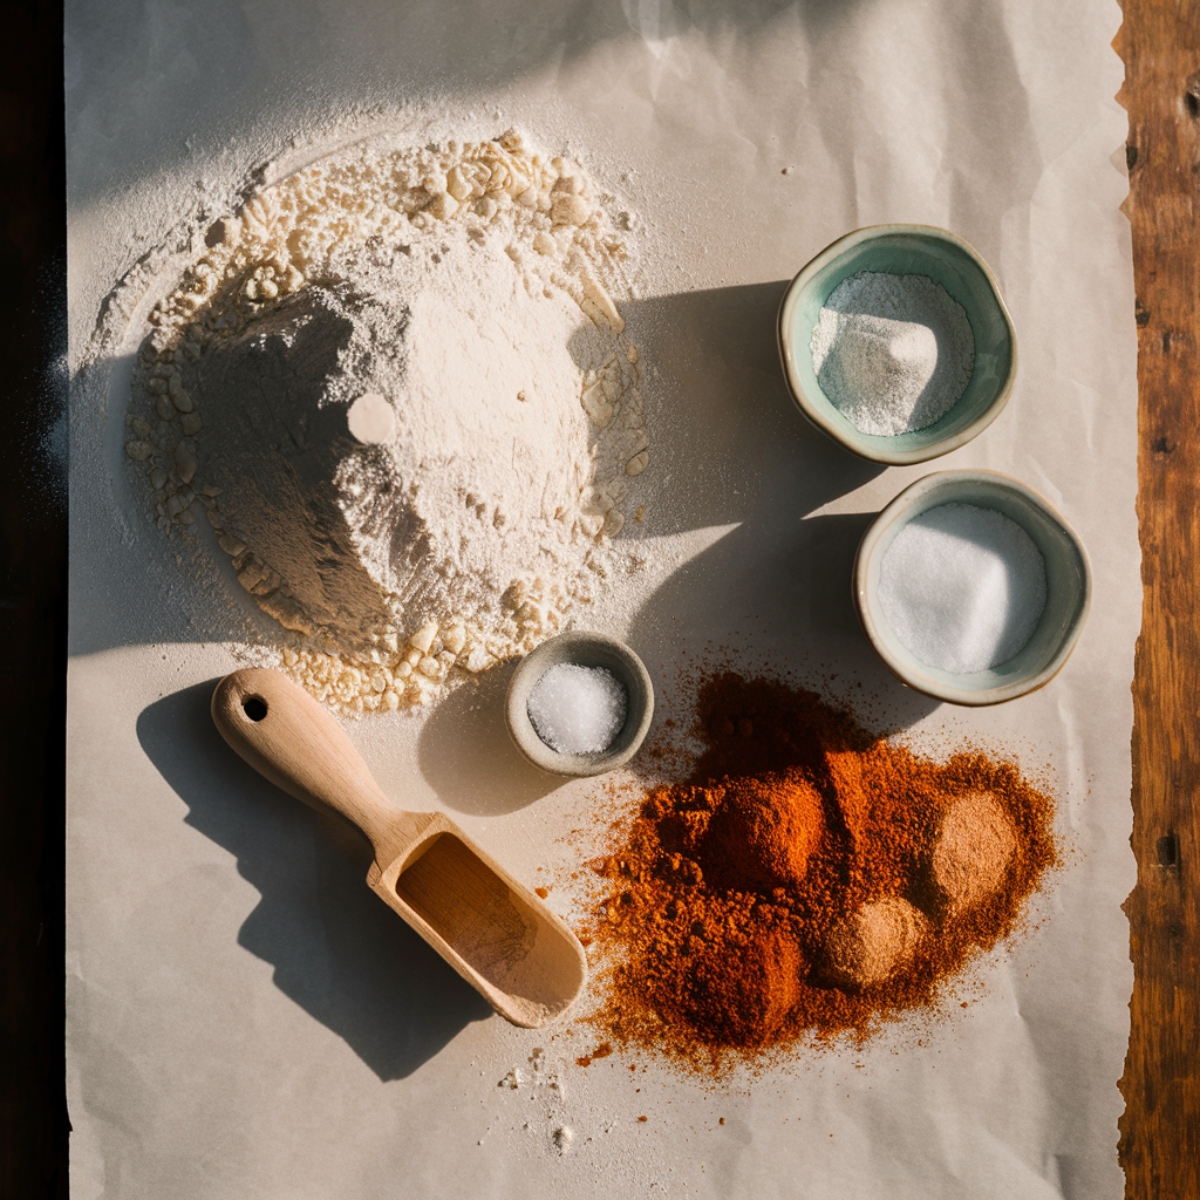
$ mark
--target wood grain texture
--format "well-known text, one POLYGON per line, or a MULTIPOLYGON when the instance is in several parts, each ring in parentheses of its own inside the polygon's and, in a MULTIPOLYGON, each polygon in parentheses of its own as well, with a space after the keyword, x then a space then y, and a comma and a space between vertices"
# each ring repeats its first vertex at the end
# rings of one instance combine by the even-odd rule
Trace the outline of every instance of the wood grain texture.
POLYGON ((1129 1200, 1195 1200, 1200 1194, 1200 701, 1197 676, 1200 665, 1200 0, 1126 0, 1123 29, 1114 44, 1126 63, 1126 81, 1119 98, 1129 113, 1130 196, 1124 208, 1132 224, 1139 346, 1138 512, 1143 561, 1143 623, 1137 649, 1134 688, 1132 845, 1138 864, 1138 884, 1126 903, 1135 973, 1129 1050, 1121 1088, 1128 1106, 1120 1123, 1120 1154, 1129 1200))

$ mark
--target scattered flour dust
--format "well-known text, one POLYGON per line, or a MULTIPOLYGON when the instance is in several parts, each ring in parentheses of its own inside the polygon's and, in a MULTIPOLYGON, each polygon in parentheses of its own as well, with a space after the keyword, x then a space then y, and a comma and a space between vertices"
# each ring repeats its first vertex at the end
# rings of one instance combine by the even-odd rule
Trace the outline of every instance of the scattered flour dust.
POLYGON ((316 696, 347 715, 426 704, 455 674, 479 672, 559 631, 573 605, 589 602, 648 460, 639 357, 609 292, 623 282, 624 241, 578 163, 541 154, 512 131, 492 141, 399 149, 370 141, 306 167, 255 195, 240 213, 216 222, 176 289, 154 309, 135 371, 125 451, 146 475, 159 529, 193 541, 199 517, 208 521, 246 589, 279 624, 284 667, 316 696))

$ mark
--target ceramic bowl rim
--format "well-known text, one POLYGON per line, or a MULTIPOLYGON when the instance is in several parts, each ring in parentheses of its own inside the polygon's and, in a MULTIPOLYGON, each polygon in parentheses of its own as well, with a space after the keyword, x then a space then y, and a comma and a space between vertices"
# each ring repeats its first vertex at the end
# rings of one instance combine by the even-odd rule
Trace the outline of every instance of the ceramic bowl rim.
POLYGON ((654 695, 652 682, 642 659, 625 643, 609 635, 585 631, 569 631, 543 642, 520 661, 509 682, 505 702, 506 726, 515 746, 530 763, 546 772, 569 777, 587 777, 602 774, 624 764, 640 749, 653 719, 654 695), (559 663, 573 661, 571 650, 583 647, 600 648, 610 670, 616 665, 629 694, 629 718, 609 750, 589 754, 573 755, 561 754, 544 743, 533 728, 527 713, 527 695, 543 673, 559 663))
POLYGON ((911 465, 942 456, 973 440, 997 418, 1006 406, 1015 382, 1019 354, 1015 328, 995 275, 980 254, 964 239, 944 228, 931 225, 887 223, 862 227, 842 235, 806 263, 788 285, 777 315, 777 343, 789 392, 800 413, 816 428, 859 457, 888 465, 911 465), (983 412, 956 433, 923 447, 893 450, 864 444, 848 431, 833 424, 809 396, 793 367, 792 316, 806 285, 816 273, 857 245, 884 237, 906 235, 948 242, 964 252, 978 267, 986 280, 998 309, 1006 325, 1011 349, 1009 369, 997 395, 983 412))
MULTIPOLYGON (((930 697, 963 706, 980 707, 1006 702, 1042 688, 1059 673, 1074 650, 1090 610, 1094 580, 1089 557, 1078 534, 1047 498, 1017 478, 998 471, 964 469, 930 473, 906 487, 876 516, 859 541, 852 574, 854 604, 861 625, 871 645, 886 666, 905 685, 930 697), (886 639, 877 627, 870 610, 868 579, 869 567, 886 533, 932 491, 982 481, 993 483, 1013 493, 1051 519, 1063 531, 1077 553, 1082 567, 1082 593, 1076 612, 1055 653, 1041 669, 999 687, 978 690, 955 687, 923 673, 893 655, 886 639)), ((953 502, 951 493, 946 502, 953 502)))

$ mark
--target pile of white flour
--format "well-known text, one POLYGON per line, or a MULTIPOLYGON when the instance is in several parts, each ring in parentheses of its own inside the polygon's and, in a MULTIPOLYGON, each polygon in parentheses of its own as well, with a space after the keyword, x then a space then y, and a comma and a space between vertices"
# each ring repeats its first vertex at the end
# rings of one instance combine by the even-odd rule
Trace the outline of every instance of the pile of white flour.
POLYGON ((512 132, 495 141, 413 149, 383 149, 367 144, 304 169, 257 195, 240 215, 217 222, 179 287, 155 309, 136 373, 126 452, 146 469, 160 529, 192 539, 202 511, 248 592, 280 623, 283 662, 316 695, 349 714, 426 703, 457 668, 475 672, 530 648, 562 627, 571 605, 588 599, 648 457, 637 354, 608 291, 619 279, 624 244, 578 164, 538 154, 512 132))

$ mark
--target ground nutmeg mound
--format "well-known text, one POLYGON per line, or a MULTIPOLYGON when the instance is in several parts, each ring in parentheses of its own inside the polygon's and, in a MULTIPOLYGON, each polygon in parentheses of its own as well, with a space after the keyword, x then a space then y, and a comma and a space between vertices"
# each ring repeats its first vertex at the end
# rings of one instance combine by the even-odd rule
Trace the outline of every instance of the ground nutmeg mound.
POLYGON ((705 748, 685 781, 651 789, 632 821, 619 830, 612 852, 590 864, 603 880, 594 919, 583 933, 607 987, 593 1020, 613 1042, 659 1049, 683 1063, 706 1071, 811 1037, 867 1036, 888 1019, 934 1003, 943 984, 970 960, 1016 930, 1026 901, 1056 861, 1052 798, 1023 778, 1014 765, 971 750, 938 763, 876 736, 814 693, 726 672, 704 681, 698 696, 698 732, 705 748))

